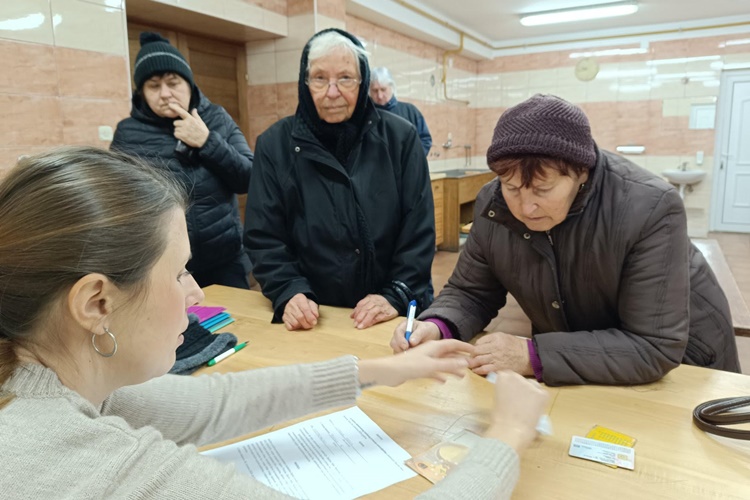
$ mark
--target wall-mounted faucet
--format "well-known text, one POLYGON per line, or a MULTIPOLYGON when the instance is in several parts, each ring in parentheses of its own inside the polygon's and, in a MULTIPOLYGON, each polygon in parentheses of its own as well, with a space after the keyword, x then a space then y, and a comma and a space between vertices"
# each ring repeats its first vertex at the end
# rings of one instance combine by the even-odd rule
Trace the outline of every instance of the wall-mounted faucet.
POLYGON ((448 137, 446 142, 442 144, 442 147, 446 149, 448 149, 452 148, 452 133, 448 133, 448 137))
POLYGON ((682 162, 678 169, 682 171, 686 171, 687 170, 688 162, 686 161, 684 162, 682 162))

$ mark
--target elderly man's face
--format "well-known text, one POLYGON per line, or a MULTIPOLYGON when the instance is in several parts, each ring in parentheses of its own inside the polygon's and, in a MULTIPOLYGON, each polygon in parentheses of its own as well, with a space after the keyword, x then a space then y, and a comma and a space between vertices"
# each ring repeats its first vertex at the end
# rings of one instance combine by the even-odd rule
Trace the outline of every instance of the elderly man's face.
POLYGON ((322 89, 318 89, 308 86, 319 118, 328 123, 340 123, 349 119, 355 110, 359 89, 359 82, 352 88, 344 88, 334 83, 343 78, 358 80, 360 78, 357 61, 352 52, 344 48, 337 48, 328 54, 315 60, 311 61, 308 80, 321 79, 329 80, 328 86, 322 89))
POLYGON ((391 86, 380 82, 372 82, 370 86, 370 97, 377 105, 384 106, 389 102, 393 95, 393 90, 391 86))

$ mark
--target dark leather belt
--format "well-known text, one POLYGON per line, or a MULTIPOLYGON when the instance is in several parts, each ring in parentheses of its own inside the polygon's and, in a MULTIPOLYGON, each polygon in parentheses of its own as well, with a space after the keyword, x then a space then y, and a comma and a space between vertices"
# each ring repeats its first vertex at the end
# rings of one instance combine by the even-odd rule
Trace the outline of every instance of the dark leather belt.
POLYGON ((745 430, 729 428, 724 426, 750 422, 750 412, 739 412, 734 410, 746 407, 750 407, 750 397, 734 397, 714 400, 703 403, 695 408, 693 412, 693 422, 697 427, 705 432, 729 438, 745 440, 750 440, 750 430, 745 430))

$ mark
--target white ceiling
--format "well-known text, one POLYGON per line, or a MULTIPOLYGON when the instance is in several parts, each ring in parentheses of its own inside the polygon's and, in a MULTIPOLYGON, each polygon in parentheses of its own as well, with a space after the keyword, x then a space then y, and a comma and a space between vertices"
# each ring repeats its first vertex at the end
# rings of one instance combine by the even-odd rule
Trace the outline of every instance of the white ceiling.
POLYGON ((612 3, 613 0, 370 0, 348 0, 347 11, 372 22, 424 40, 429 35, 449 41, 446 37, 436 33, 442 29, 455 33, 464 33, 468 38, 491 50, 514 48, 530 45, 549 44, 613 37, 671 32, 692 32, 706 27, 725 28, 750 32, 750 0, 638 0, 639 11, 632 15, 613 18, 533 27, 523 27, 519 21, 520 14, 589 5, 612 3), (420 27, 419 19, 424 21, 420 27))

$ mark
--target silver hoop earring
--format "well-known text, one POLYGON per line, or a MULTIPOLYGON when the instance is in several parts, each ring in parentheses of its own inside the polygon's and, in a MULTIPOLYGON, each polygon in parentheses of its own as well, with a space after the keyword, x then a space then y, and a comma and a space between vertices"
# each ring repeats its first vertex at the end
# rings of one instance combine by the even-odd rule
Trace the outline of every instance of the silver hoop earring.
POLYGON ((115 336, 107 327, 104 327, 104 331, 112 340, 114 346, 111 352, 107 353, 100 351, 96 344, 96 340, 97 334, 92 334, 91 340, 94 349, 97 353, 103 357, 108 358, 113 356, 117 353, 118 345, 115 336))
POLYGON ((583 184, 580 184, 578 192, 580 192, 584 189, 585 185, 585 183, 581 183, 583 184))

